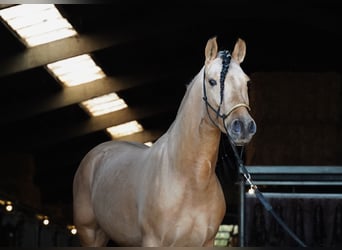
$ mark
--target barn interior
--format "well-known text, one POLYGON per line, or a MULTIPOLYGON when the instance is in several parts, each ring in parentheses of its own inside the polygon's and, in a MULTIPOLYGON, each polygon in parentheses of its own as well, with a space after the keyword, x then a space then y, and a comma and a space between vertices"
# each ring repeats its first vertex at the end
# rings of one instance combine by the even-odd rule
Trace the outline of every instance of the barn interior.
MULTIPOLYGON (((78 246, 77 235, 70 234, 66 229, 73 229, 72 206, 72 183, 74 174, 81 160, 90 149, 103 142, 111 140, 124 140, 153 143, 167 130, 175 118, 187 85, 203 66, 205 44, 210 37, 217 36, 219 48, 231 50, 239 37, 245 40, 247 47, 246 57, 241 66, 251 79, 249 89, 251 113, 257 124, 258 130, 252 141, 244 148, 243 161, 248 166, 264 166, 274 170, 278 166, 285 166, 291 169, 304 167, 306 172, 313 170, 314 185, 261 185, 260 190, 295 193, 323 193, 331 195, 328 209, 324 203, 319 203, 318 211, 335 216, 313 225, 319 229, 315 236, 302 234, 312 246, 335 246, 341 243, 342 212, 341 183, 342 148, 340 144, 342 138, 341 9, 337 1, 316 0, 308 2, 289 1, 275 4, 270 1, 225 1, 215 0, 190 3, 171 1, 156 3, 126 0, 109 3, 67 4, 51 4, 72 27, 76 33, 71 36, 39 44, 29 43, 5 20, 7 11, 21 4, 0 4, 0 33, 2 49, 0 56, 0 165, 0 246, 78 246), (73 86, 68 86, 52 71, 53 63, 87 54, 100 70, 102 75, 73 86), (84 103, 91 99, 114 93, 127 104, 119 110, 99 115, 92 115, 84 103), (132 134, 114 137, 107 128, 136 120, 143 129, 132 134), (327 235, 323 235, 330 221, 339 221, 327 235), (48 230, 41 222, 48 218, 49 222, 48 230), (13 211, 7 211, 8 204, 12 206, 13 211), (321 171, 328 177, 322 178, 321 171), (37 231, 31 230, 35 224, 37 231)), ((228 207, 223 224, 239 224, 239 174, 234 159, 230 159, 228 171, 218 162, 217 173, 225 193, 228 207)), ((264 235, 263 241, 249 240, 245 245, 256 246, 287 244, 286 240, 280 241, 267 239, 263 232, 253 232, 264 235)), ((289 181, 296 178, 289 169, 289 181)), ((279 173, 271 176, 272 180, 279 180, 279 173)), ((313 179, 302 179, 299 173, 298 181, 312 181, 313 179)), ((13 11, 20 15, 29 14, 27 10, 23 12, 13 11)), ((247 209, 250 222, 253 211, 247 209)))

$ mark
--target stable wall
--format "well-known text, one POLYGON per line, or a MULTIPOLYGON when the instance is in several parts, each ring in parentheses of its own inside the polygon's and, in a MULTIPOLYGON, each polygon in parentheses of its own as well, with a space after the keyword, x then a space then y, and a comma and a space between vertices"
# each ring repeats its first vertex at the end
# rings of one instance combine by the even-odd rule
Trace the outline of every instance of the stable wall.
MULTIPOLYGON (((252 81, 250 96, 252 115, 257 123, 258 131, 246 149, 246 165, 262 165, 274 168, 280 165, 299 166, 306 165, 321 166, 332 165, 342 165, 342 147, 341 143, 342 135, 342 87, 341 74, 333 72, 258 72, 251 75, 252 81)), ((301 187, 276 185, 272 187, 260 185, 259 189, 273 197, 268 199, 275 211, 293 231, 303 241, 309 246, 316 246, 333 247, 341 246, 341 206, 342 202, 340 195, 342 187, 337 185, 327 187, 316 185, 301 187), (285 192, 288 192, 286 200, 283 196, 285 192), (300 198, 296 197, 303 191, 300 198), (325 194, 319 196, 320 192, 325 194)), ((298 246, 265 209, 256 198, 251 195, 247 195, 246 204, 246 224, 245 245, 250 247, 261 246, 298 246)))
POLYGON ((246 148, 246 165, 342 165, 341 131, 342 103, 342 88, 341 75, 334 72, 256 72, 251 75, 252 82, 250 86, 250 105, 252 109, 251 113, 257 124, 257 132, 252 140, 246 148))

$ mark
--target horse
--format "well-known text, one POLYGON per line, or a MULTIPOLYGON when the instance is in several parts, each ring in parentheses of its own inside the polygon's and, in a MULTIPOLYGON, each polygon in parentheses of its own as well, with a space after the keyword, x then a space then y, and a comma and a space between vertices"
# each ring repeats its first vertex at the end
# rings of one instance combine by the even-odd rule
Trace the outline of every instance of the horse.
POLYGON ((166 132, 150 147, 138 143, 115 140, 101 143, 89 151, 82 160, 75 174, 73 184, 73 217, 82 246, 106 246, 110 240, 121 246, 213 246, 215 237, 226 211, 226 205, 224 195, 215 171, 221 132, 227 135, 235 145, 244 145, 249 142, 256 131, 256 125, 250 113, 247 83, 250 79, 240 67, 246 53, 246 45, 244 39, 238 38, 231 54, 228 50, 218 51, 216 35, 208 40, 204 50, 205 62, 200 71, 187 86, 186 91, 177 112, 176 118, 166 132))

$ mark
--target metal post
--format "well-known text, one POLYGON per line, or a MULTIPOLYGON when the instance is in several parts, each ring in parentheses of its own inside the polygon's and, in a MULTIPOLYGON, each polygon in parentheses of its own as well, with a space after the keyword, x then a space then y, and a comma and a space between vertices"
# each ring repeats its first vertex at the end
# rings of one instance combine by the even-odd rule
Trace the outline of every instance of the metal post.
POLYGON ((240 212, 239 221, 239 246, 241 247, 245 247, 245 243, 244 239, 245 233, 245 182, 243 176, 241 176, 240 181, 240 186, 239 190, 240 194, 240 204, 239 208, 240 212))

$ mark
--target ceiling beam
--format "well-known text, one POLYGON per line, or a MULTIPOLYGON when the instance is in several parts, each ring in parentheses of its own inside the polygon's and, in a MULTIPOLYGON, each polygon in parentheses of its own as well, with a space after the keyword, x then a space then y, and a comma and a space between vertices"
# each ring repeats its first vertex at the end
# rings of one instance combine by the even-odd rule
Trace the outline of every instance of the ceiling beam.
POLYGON ((0 77, 2 77, 39 67, 64 59, 117 46, 130 42, 146 39, 165 39, 170 36, 170 32, 178 33, 180 26, 183 30, 185 25, 177 24, 173 25, 169 24, 156 24, 152 26, 145 26, 147 25, 142 23, 129 26, 123 26, 119 29, 115 29, 115 31, 103 30, 90 33, 80 34, 76 36, 51 42, 30 48, 28 48, 21 52, 15 54, 7 55, 2 58, 0 54, 0 77))
POLYGON ((169 102, 161 103, 153 106, 129 107, 119 111, 97 117, 93 117, 86 121, 66 126, 50 127, 42 127, 40 129, 27 134, 18 132, 18 136, 11 136, 2 140, 2 147, 10 151, 31 151, 38 150, 41 148, 47 147, 78 137, 98 131, 103 130, 109 127, 134 120, 138 120, 174 110, 175 110, 179 107, 169 102))
POLYGON ((113 92, 117 92, 120 96, 120 91, 132 89, 136 87, 143 86, 147 87, 156 83, 165 85, 177 81, 188 78, 187 72, 181 70, 187 68, 184 66, 179 70, 175 71, 176 75, 170 75, 169 73, 163 72, 151 75, 143 74, 131 76, 122 76, 116 77, 110 76, 84 84, 72 87, 64 88, 60 91, 49 95, 37 98, 36 96, 32 95, 29 100, 14 99, 6 100, 3 105, 0 105, 0 126, 5 126, 44 113, 52 111, 71 105, 78 104, 91 98, 107 94, 113 92))
MULTIPOLYGON (((168 112, 172 109, 176 109, 174 104, 169 105, 167 101, 166 104, 159 103, 153 106, 133 107, 129 107, 125 109, 105 115, 97 117, 93 117, 87 121, 72 127, 71 127, 66 131, 63 129, 57 129, 62 133, 52 140, 54 143, 65 140, 75 137, 80 136, 108 128, 108 127, 117 125, 134 120, 137 120, 156 115, 161 113, 168 112)), ((49 133, 51 132, 45 131, 49 133)))
POLYGON ((87 53, 89 53, 128 42, 138 38, 136 32, 131 32, 127 31, 114 33, 106 31, 98 32, 90 34, 80 34, 76 36, 63 39, 30 48, 28 48, 20 53, 3 58, 0 59, 0 77, 1 77, 20 72, 38 67, 40 67, 53 62, 87 53))
POLYGON ((67 106, 79 103, 94 97, 99 96, 113 92, 117 92, 161 80, 167 79, 167 75, 155 75, 153 76, 145 76, 123 77, 107 77, 84 84, 68 88, 65 88, 61 91, 51 95, 46 96, 42 98, 35 98, 34 96, 30 102, 18 100, 14 100, 10 103, 7 102, 6 105, 0 105, 0 116, 1 118, 0 125, 7 124, 34 116, 46 112, 58 109, 67 106))
POLYGON ((14 4, 0 4, 0 9, 2 9, 10 7, 16 5, 14 4))

